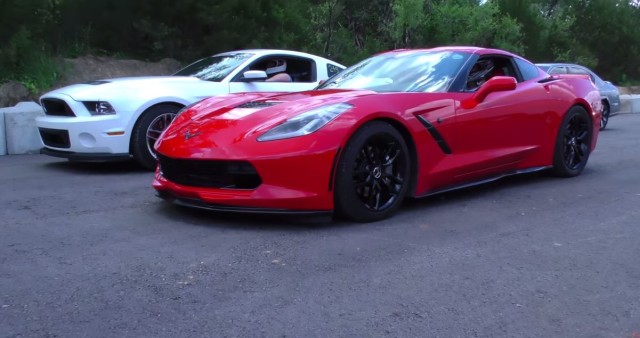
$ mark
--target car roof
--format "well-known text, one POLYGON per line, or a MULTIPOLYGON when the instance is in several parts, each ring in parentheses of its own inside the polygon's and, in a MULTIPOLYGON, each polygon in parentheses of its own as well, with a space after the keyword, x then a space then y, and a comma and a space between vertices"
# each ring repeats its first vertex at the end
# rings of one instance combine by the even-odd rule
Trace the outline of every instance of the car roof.
POLYGON ((320 56, 307 53, 303 52, 289 50, 277 49, 248 49, 242 50, 229 51, 216 54, 214 55, 226 55, 240 53, 249 53, 254 54, 259 56, 271 54, 281 54, 295 56, 311 58, 317 59, 321 59, 334 64, 340 65, 340 63, 320 56))
POLYGON ((576 66, 585 68, 587 67, 578 64, 566 63, 536 63, 537 66, 544 66, 548 67, 557 66, 576 66))
POLYGON ((460 52, 464 52, 481 55, 498 54, 510 56, 519 57, 519 56, 504 50, 490 48, 471 46, 441 46, 439 47, 428 48, 420 49, 400 49, 389 51, 390 52, 409 52, 416 51, 414 52, 427 51, 445 51, 460 52))

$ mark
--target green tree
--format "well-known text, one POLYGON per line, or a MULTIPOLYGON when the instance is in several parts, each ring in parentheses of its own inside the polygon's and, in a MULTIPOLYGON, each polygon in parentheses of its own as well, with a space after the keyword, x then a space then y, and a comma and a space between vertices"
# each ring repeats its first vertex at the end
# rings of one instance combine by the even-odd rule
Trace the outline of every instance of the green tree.
POLYGON ((439 1, 432 4, 425 27, 429 40, 425 41, 429 45, 472 45, 505 49, 517 53, 522 53, 524 49, 520 27, 516 20, 502 14, 497 5, 491 2, 480 4, 473 1, 439 1))

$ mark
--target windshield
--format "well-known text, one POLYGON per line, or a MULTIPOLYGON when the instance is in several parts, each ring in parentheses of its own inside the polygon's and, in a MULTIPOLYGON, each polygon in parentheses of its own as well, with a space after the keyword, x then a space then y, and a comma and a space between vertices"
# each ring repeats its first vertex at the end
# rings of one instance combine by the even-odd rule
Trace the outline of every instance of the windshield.
POLYGON ((194 76, 200 79, 210 81, 218 82, 222 80, 235 69, 254 55, 250 53, 235 53, 233 54, 215 55, 199 60, 175 73, 174 76, 194 76))
POLYGON ((330 88, 370 90, 381 92, 446 92, 462 67, 471 54, 464 52, 438 51, 407 51, 382 54, 372 57, 346 69, 317 88, 326 89, 330 88))

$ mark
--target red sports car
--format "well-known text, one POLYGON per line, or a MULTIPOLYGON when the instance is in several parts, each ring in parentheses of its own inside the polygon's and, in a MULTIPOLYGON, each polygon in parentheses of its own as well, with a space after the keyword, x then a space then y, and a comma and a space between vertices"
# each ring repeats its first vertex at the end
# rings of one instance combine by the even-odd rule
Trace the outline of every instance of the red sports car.
POLYGON ((391 51, 371 57, 341 72, 312 91, 296 93, 246 93, 212 97, 184 109, 156 143, 159 162, 153 185, 159 196, 183 205, 218 210, 253 212, 328 212, 355 221, 376 221, 389 216, 397 210, 405 197, 419 197, 488 181, 508 175, 547 169, 560 176, 570 177, 580 174, 596 144, 600 122, 601 100, 597 88, 585 77, 573 75, 551 76, 523 58, 501 50, 470 47, 444 47, 431 49, 391 51))

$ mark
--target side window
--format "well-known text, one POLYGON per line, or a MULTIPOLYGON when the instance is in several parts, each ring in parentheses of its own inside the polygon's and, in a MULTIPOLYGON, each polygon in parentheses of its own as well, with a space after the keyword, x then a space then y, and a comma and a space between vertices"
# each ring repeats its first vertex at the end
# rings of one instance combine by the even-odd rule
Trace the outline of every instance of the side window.
POLYGON ((516 63, 519 69, 524 81, 530 80, 537 77, 539 75, 539 71, 538 67, 524 60, 519 58, 515 58, 516 63))
POLYGON ((573 74, 581 74, 588 75, 593 83, 595 83, 595 79, 592 75, 592 74, 587 71, 587 70, 580 67, 577 67, 573 66, 571 67, 570 68, 570 73, 573 74))
POLYGON ((266 72, 268 78, 266 81, 275 76, 286 76, 290 77, 290 81, 283 81, 286 82, 295 82, 300 83, 311 82, 315 82, 316 74, 314 70, 315 64, 313 60, 301 57, 281 56, 274 56, 276 55, 261 58, 250 65, 237 76, 233 81, 243 81, 242 73, 248 70, 261 70, 266 72))
POLYGON ((327 74, 330 79, 332 77, 344 69, 343 67, 337 66, 338 65, 328 63, 327 66, 327 74))
POLYGON ((562 66, 558 67, 556 67, 552 68, 549 72, 550 75, 557 74, 567 74, 567 70, 566 67, 562 66))
POLYGON ((497 76, 508 76, 517 78, 513 65, 510 58, 503 56, 483 56, 472 66, 468 74, 465 87, 465 91, 476 91, 481 85, 492 77, 497 76))

